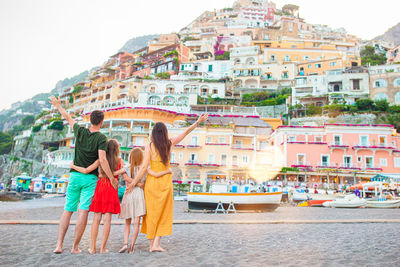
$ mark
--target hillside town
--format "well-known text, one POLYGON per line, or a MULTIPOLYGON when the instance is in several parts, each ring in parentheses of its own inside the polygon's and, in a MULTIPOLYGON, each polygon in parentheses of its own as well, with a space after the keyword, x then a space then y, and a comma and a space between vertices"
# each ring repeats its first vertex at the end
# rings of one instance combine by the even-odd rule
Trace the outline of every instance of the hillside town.
MULTIPOLYGON (((152 126, 159 121, 167 123, 172 136, 188 126, 202 113, 209 113, 209 119, 172 150, 173 179, 179 181, 232 180, 243 183, 255 178, 250 170, 254 164, 262 165, 270 182, 281 185, 335 188, 340 184, 349 186, 369 179, 378 173, 396 179, 400 179, 400 138, 397 133, 400 128, 387 118, 380 118, 382 112, 398 112, 400 103, 400 46, 383 42, 366 43, 356 36, 347 33, 345 29, 333 29, 325 25, 311 24, 299 16, 299 6, 285 5, 281 10, 270 0, 236 0, 232 7, 205 12, 176 33, 162 34, 149 42, 147 46, 134 52, 122 51, 110 56, 103 65, 94 69, 81 81, 70 87, 63 88, 59 96, 64 107, 84 126, 88 126, 90 112, 103 109, 106 117, 101 132, 120 143, 123 160, 127 161, 130 149, 148 144, 152 126), (363 64, 361 52, 369 47, 387 55, 387 61, 380 64, 363 64)), ((33 175, 60 176, 68 173, 74 154, 74 136, 68 124, 62 121, 56 108, 52 107, 37 117, 31 128, 15 136, 12 154, 22 167, 11 170, 11 176, 23 171, 33 175)))

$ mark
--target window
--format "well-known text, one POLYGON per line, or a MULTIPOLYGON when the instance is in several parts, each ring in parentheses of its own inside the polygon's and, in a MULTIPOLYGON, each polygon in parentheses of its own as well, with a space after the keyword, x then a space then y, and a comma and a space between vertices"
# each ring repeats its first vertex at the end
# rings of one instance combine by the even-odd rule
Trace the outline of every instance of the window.
POLYGON ((305 165, 305 154, 297 154, 297 164, 300 165, 305 165))
POLYGON ((175 158, 175 154, 173 151, 171 154, 171 160, 169 161, 173 162, 176 162, 175 158))
POLYGON ((383 167, 387 167, 387 159, 385 158, 381 158, 380 161, 380 166, 383 167))
POLYGON ((319 63, 317 64, 315 64, 315 68, 321 68, 321 64, 319 63))
POLYGON ((291 61, 290 60, 290 55, 285 55, 284 57, 284 61, 287 62, 291 61))
POLYGON ((373 168, 374 166, 373 161, 373 157, 367 156, 365 156, 365 167, 368 168, 373 168))
POLYGON ((240 140, 236 140, 235 143, 235 147, 237 148, 241 148, 242 146, 242 141, 240 140))
POLYGON ((330 66, 332 66, 332 67, 337 65, 337 62, 330 62, 330 66))
POLYGON ((327 155, 321 155, 321 166, 328 167, 329 165, 329 156, 327 155))
POLYGON ((215 158, 214 154, 209 154, 208 157, 208 163, 210 164, 214 164, 214 160, 215 158))
POLYGON ((362 157, 360 156, 357 157, 357 162, 360 163, 362 162, 362 157))
POLYGON ((394 160, 394 167, 396 168, 400 168, 400 157, 395 157, 394 160))
POLYGON ((289 72, 283 72, 282 77, 284 79, 288 79, 289 78, 288 73, 289 72))
POLYGON ((208 65, 208 71, 211 72, 213 71, 213 65, 208 65))
POLYGON ((227 141, 225 141, 225 137, 220 137, 218 138, 219 142, 219 143, 223 144, 227 141))
POLYGON ((393 83, 394 87, 400 87, 400 78, 396 78, 398 79, 395 79, 393 83))
POLYGON ((183 153, 181 151, 179 154, 179 159, 182 159, 183 157, 183 153))
POLYGON ((388 97, 386 93, 378 93, 374 95, 374 100, 388 100, 388 97))
POLYGON ((311 69, 312 67, 311 63, 310 65, 309 63, 308 68, 311 69))
POLYGON ((249 156, 248 155, 244 155, 242 158, 243 164, 248 164, 249 162, 249 156))
POLYGON ((232 158, 232 164, 233 166, 237 166, 238 164, 238 159, 237 155, 233 155, 232 158))
POLYGON ((198 66, 196 64, 194 67, 195 72, 196 71, 198 71, 198 66))
POLYGON ((354 80, 352 80, 353 88, 353 90, 360 90, 360 80, 356 79, 354 80))
POLYGON ((394 101, 396 105, 400 105, 400 92, 397 92, 394 97, 394 101))
POLYGON ((374 88, 379 87, 386 87, 387 85, 387 84, 386 80, 382 79, 377 79, 379 80, 375 80, 373 84, 373 86, 374 88))
POLYGON ((369 144, 368 140, 368 136, 360 136, 360 145, 363 146, 368 146, 369 144))
POLYGON ((190 161, 189 159, 190 163, 197 163, 197 154, 192 153, 190 156, 190 161))
POLYGON ((350 156, 344 156, 344 167, 350 168, 352 163, 352 157, 350 156))
POLYGON ((207 143, 212 143, 212 137, 207 137, 207 143))
POLYGON ((217 89, 213 89, 213 94, 218 94, 218 90, 217 89))
POLYGON ((314 142, 323 142, 323 138, 320 136, 315 136, 314 138, 314 142))
POLYGON ((196 146, 198 145, 198 137, 196 136, 192 136, 191 141, 191 145, 196 146))
POLYGON ((295 142, 296 140, 296 136, 289 136, 288 139, 289 142, 295 142))
POLYGON ((387 142, 386 141, 386 136, 379 136, 379 145, 382 146, 386 146, 387 142))
POLYGON ((221 164, 222 166, 226 166, 227 164, 227 155, 226 154, 222 154, 221 157, 221 164))
POLYGON ((334 138, 334 145, 342 145, 341 136, 337 135, 335 135, 334 138))

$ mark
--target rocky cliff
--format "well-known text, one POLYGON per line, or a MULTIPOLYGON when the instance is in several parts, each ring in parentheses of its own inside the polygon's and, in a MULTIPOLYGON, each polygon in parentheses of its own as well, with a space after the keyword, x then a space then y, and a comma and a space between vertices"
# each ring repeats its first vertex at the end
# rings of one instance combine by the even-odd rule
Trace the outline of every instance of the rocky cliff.
POLYGON ((394 43, 396 46, 400 44, 400 23, 397 24, 389 29, 383 34, 374 38, 373 41, 384 40, 382 41, 390 42, 394 43))

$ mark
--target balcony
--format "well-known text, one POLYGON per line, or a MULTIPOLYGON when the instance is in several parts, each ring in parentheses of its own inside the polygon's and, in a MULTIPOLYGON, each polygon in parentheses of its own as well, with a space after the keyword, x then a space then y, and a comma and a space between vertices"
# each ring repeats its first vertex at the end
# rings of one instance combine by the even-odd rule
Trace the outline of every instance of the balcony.
POLYGON ((188 145, 185 147, 195 149, 200 148, 202 147, 196 144, 191 144, 189 145, 188 145))
POLYGON ((254 146, 248 147, 250 146, 247 146, 235 145, 231 147, 231 149, 238 150, 246 150, 250 151, 254 150, 254 146))
POLYGON ((229 146, 229 144, 227 143, 205 143, 205 145, 216 146, 229 146))
POLYGON ((329 145, 330 148, 345 148, 345 149, 349 148, 349 145, 347 143, 339 142, 331 142, 329 145))
POLYGON ((323 145, 327 145, 327 142, 323 142, 321 141, 322 142, 317 141, 319 142, 313 141, 309 141, 308 144, 323 145))
POLYGON ((202 167, 206 167, 210 168, 215 167, 221 167, 222 165, 216 163, 210 162, 206 163, 201 164, 202 167))
POLYGON ((360 150, 371 150, 375 154, 376 151, 388 151, 391 156, 393 152, 397 151, 396 148, 387 144, 381 143, 383 144, 373 144, 359 143, 355 143, 353 147, 352 147, 356 152, 360 150))
POLYGON ((196 166, 200 167, 203 165, 197 161, 194 161, 190 160, 184 164, 186 165, 184 166, 196 166))
POLYGON ((170 165, 173 166, 178 166, 181 165, 177 162, 170 162, 170 165))

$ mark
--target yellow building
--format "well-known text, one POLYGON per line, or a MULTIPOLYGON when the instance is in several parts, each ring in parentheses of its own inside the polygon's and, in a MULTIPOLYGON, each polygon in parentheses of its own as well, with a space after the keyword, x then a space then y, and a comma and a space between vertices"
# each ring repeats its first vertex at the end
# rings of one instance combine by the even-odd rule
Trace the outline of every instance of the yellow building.
POLYGON ((311 60, 307 62, 297 64, 297 71, 298 75, 306 76, 311 75, 324 75, 330 70, 334 70, 341 69, 345 68, 344 60, 341 58, 330 58, 332 59, 316 60, 311 60))
POLYGON ((336 58, 342 59, 344 67, 359 66, 361 62, 361 60, 359 56, 356 42, 344 42, 321 40, 307 39, 281 38, 283 40, 252 40, 252 46, 258 46, 264 55, 259 57, 259 64, 268 63, 282 63, 286 62, 305 63, 311 60, 322 60, 336 58))
MULTIPOLYGON (((222 116, 212 115, 205 124, 197 128, 180 143, 172 149, 171 158, 174 174, 174 179, 186 180, 191 179, 202 181, 216 179, 231 179, 239 181, 250 178, 257 179, 266 179, 272 168, 274 158, 269 140, 272 129, 271 125, 255 116, 222 116), (264 168, 262 173, 254 174, 255 163, 264 168)), ((155 122, 161 121, 167 124, 170 136, 178 134, 186 129, 187 122, 193 123, 197 117, 187 114, 181 114, 169 111, 149 108, 133 109, 120 109, 116 108, 105 112, 104 126, 101 130, 107 137, 117 139, 121 145, 121 157, 128 162, 130 149, 136 147, 144 147, 149 141, 152 127, 155 122)), ((52 164, 65 167, 67 172, 73 150, 73 144, 70 131, 66 139, 60 140, 60 149, 50 153, 55 160, 52 164)), ((83 125, 89 126, 89 113, 82 120, 83 125)))

